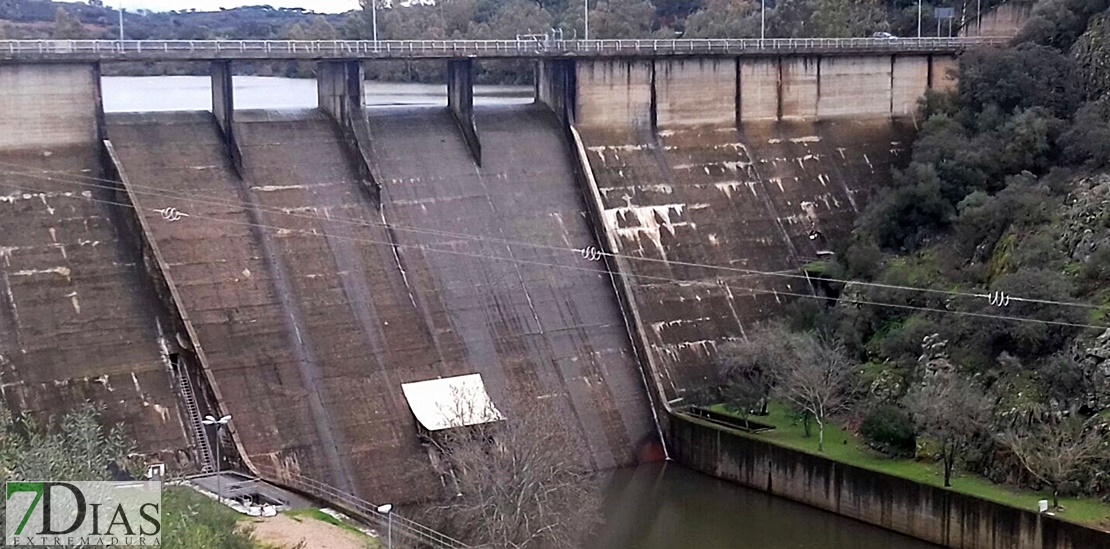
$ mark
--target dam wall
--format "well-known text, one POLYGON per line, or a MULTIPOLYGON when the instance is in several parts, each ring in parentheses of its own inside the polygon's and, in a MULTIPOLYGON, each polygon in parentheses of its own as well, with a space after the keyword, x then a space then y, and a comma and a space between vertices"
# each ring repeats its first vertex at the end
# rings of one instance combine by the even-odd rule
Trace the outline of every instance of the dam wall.
POLYGON ((290 113, 238 111, 233 127, 243 154, 243 179, 238 178, 224 152, 222 135, 210 113, 112 115, 107 126, 183 304, 207 357, 207 368, 248 463, 262 470, 301 475, 380 500, 411 501, 433 495, 440 484, 401 384, 480 372, 501 411, 508 414, 539 410, 568 418, 585 467, 597 470, 638 463, 659 443, 639 370, 606 272, 569 249, 596 246, 556 118, 541 108, 474 110, 475 123, 483 132, 483 167, 477 167, 451 112, 442 108, 372 113, 369 130, 380 191, 360 175, 358 151, 352 151, 339 124, 322 110, 290 113), (157 210, 173 206, 186 217, 168 223, 157 210), (412 162, 415 149, 435 162, 412 162))
POLYGON ((640 370, 604 264, 587 260, 578 250, 597 247, 559 123, 545 108, 525 107, 475 108, 475 121, 483 140, 483 166, 476 167, 449 113, 442 109, 390 110, 371 112, 370 121, 382 183, 383 220, 392 225, 398 260, 407 274, 412 297, 442 358, 437 367, 456 373, 481 373, 499 406, 503 401, 510 413, 527 413, 527 407, 564 418, 580 440, 583 465, 596 470, 632 464, 649 457, 658 440, 640 370), (436 162, 412 162, 414 149, 436 162))
POLYGON ((98 140, 101 108, 99 66, 95 64, 26 65, 19 64, 1 64, 0 69, 0 150, 56 148, 94 143, 98 140))
POLYGON ((170 360, 174 343, 169 318, 157 299, 145 271, 139 247, 119 220, 131 212, 115 200, 113 182, 101 179, 101 146, 98 140, 99 97, 96 66, 62 65, 22 66, 0 65, 0 389, 8 407, 15 413, 38 413, 41 420, 90 401, 103 404, 106 425, 124 424, 126 433, 137 440, 145 460, 187 470, 195 467, 188 436, 176 398, 170 360))
MULTIPOLYGON (((759 121, 889 118, 911 118, 916 114, 917 102, 929 88, 949 89, 955 84, 949 72, 956 67, 955 57, 948 55, 891 54, 839 56, 800 55, 773 57, 698 57, 657 59, 577 60, 573 98, 576 122, 580 127, 641 128, 711 125, 726 126, 759 121)), ((537 82, 558 82, 558 74, 542 67, 537 82)), ((539 101, 552 106, 551 90, 540 90, 539 101)))
POLYGON ((832 242, 847 235, 874 190, 890 177, 891 168, 901 162, 911 142, 916 101, 929 85, 932 61, 928 56, 823 57, 657 60, 651 66, 629 62, 578 62, 576 126, 586 153, 585 165, 597 186, 596 223, 611 236, 631 284, 636 316, 665 400, 679 404, 685 392, 711 380, 717 343, 743 337, 745 331, 782 313, 788 302, 817 293, 801 268, 832 253, 832 242), (627 96, 609 94, 607 90, 622 81, 630 84, 627 96))
POLYGON ((688 416, 675 416, 668 431, 669 446, 675 461, 704 473, 937 544, 943 547, 966 549, 1090 549, 1110 546, 1110 533, 1086 527, 1043 513, 988 501, 951 490, 838 462, 822 456, 776 445, 745 434, 728 430, 688 416))

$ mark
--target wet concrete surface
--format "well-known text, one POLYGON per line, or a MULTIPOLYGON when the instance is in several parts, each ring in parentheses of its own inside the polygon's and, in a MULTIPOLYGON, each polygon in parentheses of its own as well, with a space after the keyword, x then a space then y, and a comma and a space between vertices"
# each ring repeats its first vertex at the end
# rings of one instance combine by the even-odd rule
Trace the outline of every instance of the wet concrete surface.
POLYGON ((162 328, 169 326, 157 303, 138 254, 138 245, 120 231, 121 208, 110 205, 115 199, 100 178, 99 151, 92 143, 70 147, 0 152, 0 379, 2 395, 14 412, 38 412, 42 420, 92 400, 105 406, 103 421, 106 425, 122 424, 150 461, 163 461, 173 468, 190 468, 192 459, 172 385, 162 328))
POLYGON ((781 315, 792 294, 811 295, 813 290, 800 268, 827 255, 833 241, 850 233, 855 217, 880 183, 890 178, 890 169, 910 143, 910 129, 887 120, 874 121, 746 123, 740 130, 716 126, 660 131, 658 135, 630 130, 581 129, 602 198, 605 228, 616 236, 620 253, 630 257, 635 297, 643 316, 648 342, 657 359, 669 398, 679 398, 686 389, 700 385, 710 376, 716 346, 719 341, 742 337, 744 330, 781 315))
POLYGON ((372 114, 373 149, 382 179, 381 208, 367 182, 360 181, 336 124, 318 112, 238 112, 236 135, 243 149, 245 181, 237 180, 224 157, 217 129, 208 113, 121 115, 109 117, 109 130, 196 331, 250 461, 307 476, 364 496, 401 502, 429 495, 437 484, 400 387, 402 383, 481 372, 501 410, 534 406, 569 417, 583 445, 584 466, 601 469, 635 463, 656 438, 641 377, 606 273, 567 248, 595 246, 558 126, 550 114, 530 107, 478 111, 484 134, 484 168, 476 168, 445 109, 372 114), (173 206, 190 217, 168 223, 157 210, 173 206), (507 245, 498 238, 535 244, 507 245))

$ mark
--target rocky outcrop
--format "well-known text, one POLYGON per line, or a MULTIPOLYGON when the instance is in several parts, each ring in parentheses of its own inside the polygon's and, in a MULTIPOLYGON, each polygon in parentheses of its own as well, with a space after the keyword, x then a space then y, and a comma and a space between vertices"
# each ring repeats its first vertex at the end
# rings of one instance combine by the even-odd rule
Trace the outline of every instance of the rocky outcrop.
POLYGON ((1110 174, 1101 174, 1080 180, 1066 200, 1064 209, 1061 216, 1061 243, 1067 255, 1075 261, 1086 262, 1095 251, 1103 246, 1110 246, 1110 174))

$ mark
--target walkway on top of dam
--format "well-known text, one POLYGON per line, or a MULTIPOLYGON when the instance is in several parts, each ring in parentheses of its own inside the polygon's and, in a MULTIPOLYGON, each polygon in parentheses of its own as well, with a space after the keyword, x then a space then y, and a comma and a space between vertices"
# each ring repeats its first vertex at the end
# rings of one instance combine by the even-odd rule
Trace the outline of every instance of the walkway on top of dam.
POLYGON ((231 40, 199 41, 18 40, 0 41, 0 60, 17 62, 223 60, 291 59, 417 59, 476 58, 561 58, 703 56, 749 56, 803 54, 936 53, 954 53, 973 47, 1004 44, 1008 39, 995 37, 952 37, 943 38, 679 39, 563 40, 451 40, 307 41, 231 40))

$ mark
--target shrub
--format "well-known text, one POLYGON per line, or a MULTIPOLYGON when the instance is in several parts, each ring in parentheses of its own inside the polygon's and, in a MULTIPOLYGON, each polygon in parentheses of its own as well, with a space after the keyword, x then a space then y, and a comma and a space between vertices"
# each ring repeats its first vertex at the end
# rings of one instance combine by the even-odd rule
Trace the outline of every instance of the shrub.
POLYGON ((912 419, 906 411, 899 407, 892 405, 885 405, 877 408, 866 416, 861 425, 860 432, 868 446, 885 454, 897 457, 912 457, 916 449, 916 435, 912 419))
POLYGON ((1103 283, 1110 282, 1110 245, 1103 245, 1094 252, 1083 267, 1080 273, 1080 277, 1083 282, 1089 285, 1095 285, 1103 283))

